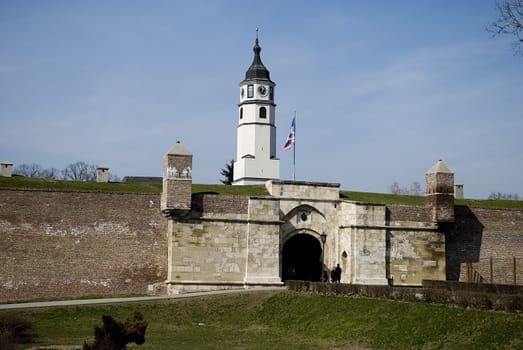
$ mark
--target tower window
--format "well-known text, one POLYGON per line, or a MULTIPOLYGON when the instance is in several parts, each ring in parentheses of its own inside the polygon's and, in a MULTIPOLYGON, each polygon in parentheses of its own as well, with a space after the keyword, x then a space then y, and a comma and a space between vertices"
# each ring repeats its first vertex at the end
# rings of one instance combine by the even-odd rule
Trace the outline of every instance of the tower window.
POLYGON ((239 118, 242 119, 243 119, 243 108, 240 108, 239 114, 239 118))
POLYGON ((274 98, 274 91, 273 87, 270 87, 269 90, 269 96, 270 100, 273 100, 274 98))
POLYGON ((247 98, 253 98, 254 96, 254 85, 248 85, 247 88, 247 98))
POLYGON ((259 117, 263 119, 266 119, 266 108, 264 107, 260 107, 259 113, 259 117))

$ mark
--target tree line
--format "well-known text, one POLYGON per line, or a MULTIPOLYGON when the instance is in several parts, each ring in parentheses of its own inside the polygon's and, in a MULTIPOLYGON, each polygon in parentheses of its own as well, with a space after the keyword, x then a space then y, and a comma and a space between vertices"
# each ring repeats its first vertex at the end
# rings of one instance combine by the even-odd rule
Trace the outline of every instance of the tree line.
MULTIPOLYGON (((26 164, 21 164, 14 167, 13 173, 16 175, 36 178, 61 180, 80 181, 87 182, 96 180, 96 173, 98 166, 93 164, 88 164, 82 161, 78 161, 67 165, 64 169, 60 170, 56 168, 45 168, 36 163, 26 164)), ((109 173, 109 181, 114 182, 119 182, 120 178, 116 174, 109 173)))
MULTIPOLYGON (((409 186, 403 186, 396 182, 389 186, 389 193, 399 195, 410 195, 421 196, 425 194, 421 187, 420 183, 415 181, 409 186)), ((514 193, 491 192, 487 199, 492 200, 519 200, 522 198, 518 194, 514 193)))
POLYGON ((391 194, 404 195, 410 195, 419 196, 424 195, 424 191, 422 190, 421 185, 419 182, 415 181, 409 186, 401 186, 398 182, 394 182, 393 184, 389 186, 389 191, 391 194))

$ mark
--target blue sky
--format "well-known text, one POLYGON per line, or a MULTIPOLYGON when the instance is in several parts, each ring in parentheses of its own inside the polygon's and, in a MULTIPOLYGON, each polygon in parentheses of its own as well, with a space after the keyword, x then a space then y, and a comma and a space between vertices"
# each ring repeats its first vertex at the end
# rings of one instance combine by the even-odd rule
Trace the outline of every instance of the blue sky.
MULTIPOLYGON (((510 46, 511 36, 491 38, 484 28, 498 17, 494 0, 458 1, 267 1, 261 2, 223 1, 4 1, 0 2, 0 160, 17 164, 32 163, 60 169, 77 160, 107 166, 117 175, 161 176, 162 157, 178 139, 193 153, 193 176, 196 183, 219 183, 221 168, 235 156, 239 84, 252 60, 255 31, 258 27, 262 59, 277 86, 275 95, 278 139, 283 147, 294 111, 298 114, 296 159, 297 180, 338 182, 345 190, 383 192, 395 181, 407 188, 414 180, 424 184, 424 173, 440 158, 455 172, 455 181, 464 185, 466 198, 485 198, 493 191, 523 195, 523 111, 523 57, 514 55, 510 46)), ((278 144, 282 179, 292 178, 292 152, 286 152, 278 144)))

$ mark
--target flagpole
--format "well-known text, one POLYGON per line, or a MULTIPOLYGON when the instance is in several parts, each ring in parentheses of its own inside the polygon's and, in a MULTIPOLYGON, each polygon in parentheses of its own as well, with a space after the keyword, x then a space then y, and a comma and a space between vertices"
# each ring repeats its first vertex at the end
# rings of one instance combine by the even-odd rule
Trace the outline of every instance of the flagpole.
MULTIPOLYGON (((296 180, 295 173, 295 169, 296 151, 296 142, 294 142, 293 149, 293 179, 294 183, 296 180)), ((295 136, 296 134, 296 111, 294 111, 294 117, 295 123, 294 127, 295 129, 295 136)))

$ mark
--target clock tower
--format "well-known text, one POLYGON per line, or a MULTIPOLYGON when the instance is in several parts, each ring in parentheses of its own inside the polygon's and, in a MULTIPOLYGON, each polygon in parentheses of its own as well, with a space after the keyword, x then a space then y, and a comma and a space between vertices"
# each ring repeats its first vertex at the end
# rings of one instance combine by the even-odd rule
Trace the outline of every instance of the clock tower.
POLYGON ((254 58, 252 63, 245 75, 245 79, 240 83, 240 102, 238 106, 237 153, 234 165, 234 178, 233 185, 240 185, 261 184, 272 179, 279 179, 279 161, 276 157, 276 134, 274 92, 276 84, 270 78, 270 73, 261 61, 260 54, 261 49, 257 36, 254 47, 254 58))

